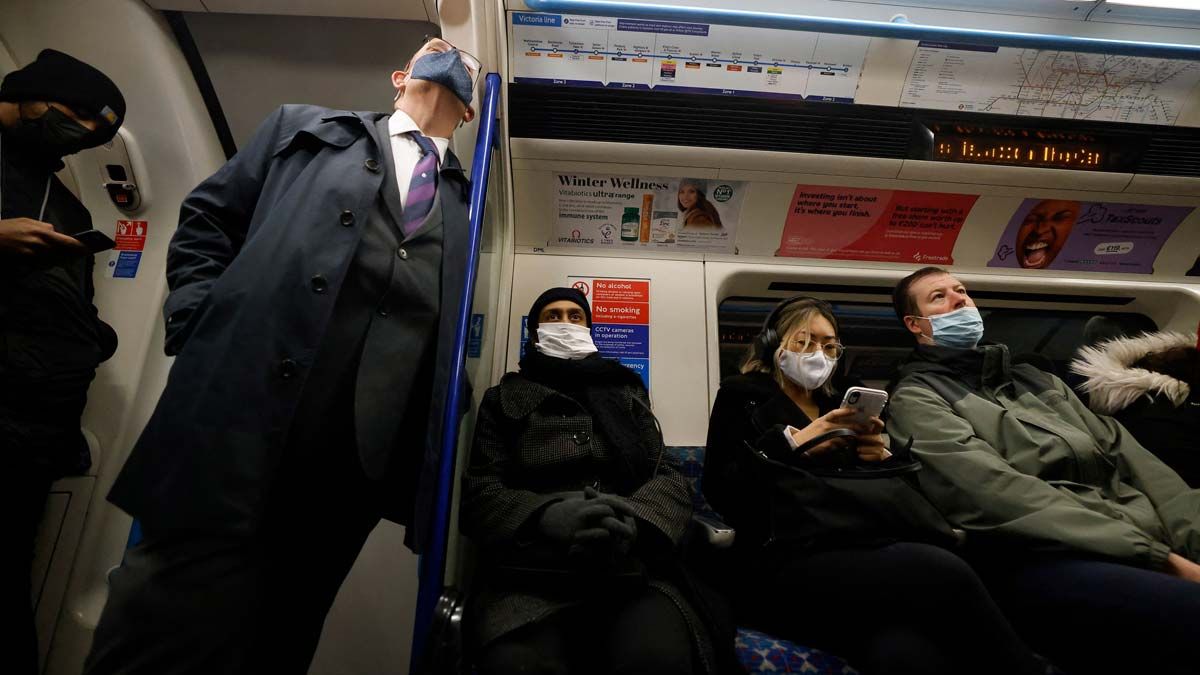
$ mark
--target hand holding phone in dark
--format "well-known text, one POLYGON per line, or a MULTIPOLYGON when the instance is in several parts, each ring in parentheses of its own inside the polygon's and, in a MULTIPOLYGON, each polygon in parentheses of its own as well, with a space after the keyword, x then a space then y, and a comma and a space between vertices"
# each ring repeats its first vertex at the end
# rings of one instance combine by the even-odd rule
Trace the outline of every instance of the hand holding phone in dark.
POLYGON ((116 244, 109 236, 99 230, 91 229, 71 235, 74 238, 88 248, 91 253, 97 253, 115 248, 116 244))

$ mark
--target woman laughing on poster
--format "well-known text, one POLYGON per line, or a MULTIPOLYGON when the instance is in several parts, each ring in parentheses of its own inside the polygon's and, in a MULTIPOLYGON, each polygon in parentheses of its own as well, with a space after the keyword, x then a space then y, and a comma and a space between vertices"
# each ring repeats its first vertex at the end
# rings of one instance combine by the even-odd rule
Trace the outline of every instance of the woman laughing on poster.
POLYGON ((689 178, 684 178, 680 180, 677 199, 678 210, 682 213, 683 227, 722 227, 720 216, 715 206, 706 198, 707 190, 707 181, 689 178))

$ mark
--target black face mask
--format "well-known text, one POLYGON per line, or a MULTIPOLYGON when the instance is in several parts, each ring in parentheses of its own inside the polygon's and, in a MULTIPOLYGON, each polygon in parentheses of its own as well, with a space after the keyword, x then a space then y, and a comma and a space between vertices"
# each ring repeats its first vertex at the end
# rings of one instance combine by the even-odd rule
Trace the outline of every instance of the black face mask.
POLYGON ((10 131, 10 136, 29 153, 48 159, 57 159, 78 152, 86 147, 84 139, 92 132, 57 108, 49 107, 40 117, 30 119, 22 117, 18 126, 10 131))

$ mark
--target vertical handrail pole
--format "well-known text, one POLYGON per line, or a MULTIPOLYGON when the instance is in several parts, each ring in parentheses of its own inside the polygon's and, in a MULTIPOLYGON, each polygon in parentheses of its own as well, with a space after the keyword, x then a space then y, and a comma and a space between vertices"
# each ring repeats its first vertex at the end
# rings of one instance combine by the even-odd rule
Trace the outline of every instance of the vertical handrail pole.
POLYGON ((450 520, 461 405, 465 386, 465 358, 470 316, 477 272, 492 153, 496 137, 501 79, 497 73, 489 73, 486 77, 480 124, 475 145, 471 173, 467 275, 458 309, 447 398, 442 424, 443 430, 433 517, 429 545, 420 558, 418 594, 409 672, 416 673, 428 647, 435 609, 443 589, 450 520))

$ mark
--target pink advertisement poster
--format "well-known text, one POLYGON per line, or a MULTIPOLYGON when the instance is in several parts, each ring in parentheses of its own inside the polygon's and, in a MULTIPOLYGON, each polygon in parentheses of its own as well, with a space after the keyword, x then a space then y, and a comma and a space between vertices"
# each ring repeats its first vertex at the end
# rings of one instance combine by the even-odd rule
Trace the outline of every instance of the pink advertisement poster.
POLYGON ((988 267, 1132 273, 1149 274, 1153 272, 1153 263, 1163 245, 1178 226, 1193 211, 1193 207, 1149 205, 1055 199, 1026 199, 1013 216, 998 243, 988 267))
POLYGON ((776 256, 875 261, 953 264, 952 252, 962 225, 979 196, 973 195, 808 185, 797 185, 776 256))

